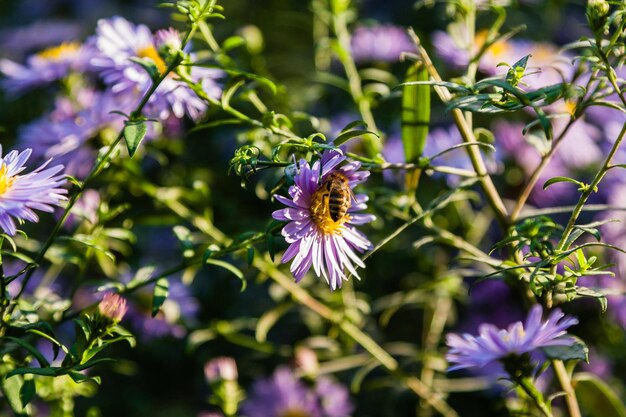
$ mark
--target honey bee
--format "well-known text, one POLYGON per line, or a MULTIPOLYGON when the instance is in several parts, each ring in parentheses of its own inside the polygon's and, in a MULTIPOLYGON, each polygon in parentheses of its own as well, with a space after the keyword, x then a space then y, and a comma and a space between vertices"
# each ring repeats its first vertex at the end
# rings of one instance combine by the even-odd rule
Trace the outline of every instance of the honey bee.
POLYGON ((356 200, 353 192, 349 185, 348 179, 340 173, 335 172, 330 174, 324 182, 318 189, 319 192, 323 190, 322 195, 323 201, 327 201, 327 205, 328 213, 333 221, 336 222, 343 218, 352 204, 352 200, 356 200))

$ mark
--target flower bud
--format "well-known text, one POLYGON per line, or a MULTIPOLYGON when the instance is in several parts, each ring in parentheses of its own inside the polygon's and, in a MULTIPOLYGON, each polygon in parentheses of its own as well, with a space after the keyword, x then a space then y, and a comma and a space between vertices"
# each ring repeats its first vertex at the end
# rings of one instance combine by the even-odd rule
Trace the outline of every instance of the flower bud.
POLYGON ((587 12, 592 16, 596 18, 601 18, 607 15, 609 11, 610 7, 609 3, 605 0, 588 0, 587 8, 587 12))
POLYGON ((597 40, 605 30, 605 26, 610 8, 609 3, 605 0, 588 0, 587 6, 586 13, 590 27, 596 36, 597 40))
POLYGON ((98 310, 101 316, 109 319, 115 323, 120 322, 127 310, 126 300, 117 294, 113 293, 106 293, 101 301, 98 306, 98 310))
POLYGON ((312 349, 305 347, 297 347, 295 354, 295 363, 296 367, 300 369, 308 377, 315 378, 319 371, 319 364, 318 359, 316 353, 312 349))
POLYGON ((210 382, 227 381, 235 381, 238 377, 237 365, 234 359, 230 357, 217 357, 206 363, 204 369, 206 379, 210 382))

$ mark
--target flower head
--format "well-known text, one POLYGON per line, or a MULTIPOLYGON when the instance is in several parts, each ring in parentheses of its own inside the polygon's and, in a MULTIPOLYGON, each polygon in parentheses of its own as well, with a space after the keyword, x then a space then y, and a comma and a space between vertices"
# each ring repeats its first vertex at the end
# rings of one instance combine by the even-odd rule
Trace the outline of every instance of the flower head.
POLYGON ((347 389, 327 378, 319 378, 315 387, 311 388, 298 379, 290 369, 285 367, 281 367, 276 370, 271 378, 259 380, 254 384, 251 395, 242 407, 242 413, 248 417, 345 417, 352 411, 353 407, 349 399, 349 395, 347 389))
POLYGON ((356 29, 351 40, 351 47, 353 58, 357 63, 376 61, 385 62, 397 62, 400 58, 401 53, 415 51, 415 46, 403 28, 391 25, 382 25, 380 26, 369 27, 361 26, 356 29))
POLYGON ((109 319, 114 322, 120 322, 127 310, 126 300, 117 294, 109 292, 104 295, 102 301, 98 305, 98 310, 101 316, 109 319))
POLYGON ((33 209, 49 212, 54 211, 53 206, 58 206, 62 200, 67 198, 63 195, 68 192, 60 187, 65 183, 64 176, 58 173, 63 170, 63 165, 58 165, 45 169, 50 160, 28 174, 20 175, 26 168, 24 165, 32 153, 30 148, 22 152, 12 151, 2 158, 2 147, 0 144, 0 229, 11 236, 16 233, 15 218, 20 222, 26 220, 37 223, 38 217, 33 209))
POLYGON ((88 70, 90 66, 89 62, 94 53, 92 46, 88 44, 82 45, 76 42, 67 42, 48 48, 30 57, 25 66, 6 59, 0 61, 0 70, 7 78, 3 81, 2 85, 10 94, 17 95, 34 88, 51 83, 68 75, 69 71, 82 72, 88 70))
MULTIPOLYGON (((152 79, 145 69, 135 61, 139 59, 152 63, 159 73, 163 74, 168 66, 165 56, 169 50, 177 50, 183 45, 180 36, 175 30, 158 31, 154 36, 146 25, 135 25, 121 17, 99 20, 96 32, 95 43, 100 53, 92 62, 100 69, 104 82, 110 86, 113 92, 138 101, 140 95, 149 89, 152 83, 152 79)), ((173 114, 177 119, 187 115, 196 120, 206 111, 206 105, 185 82, 178 78, 174 74, 170 74, 161 83, 148 102, 147 113, 164 120, 173 114)), ((219 97, 221 90, 215 80, 223 74, 220 70, 192 66, 188 75, 193 82, 198 83, 209 96, 219 97)))
POLYGON ((312 266, 317 276, 325 278, 332 290, 341 287, 342 280, 348 280, 343 270, 346 268, 358 278, 353 263, 364 268, 363 263, 355 253, 364 251, 371 248, 369 240, 353 226, 371 222, 376 218, 372 215, 356 213, 366 208, 367 195, 352 194, 352 187, 364 181, 369 175, 369 171, 359 171, 361 166, 360 162, 351 162, 339 167, 347 158, 341 150, 325 151, 321 158, 310 166, 303 158, 298 164, 298 171, 294 178, 295 184, 289 188, 290 199, 276 194, 275 199, 289 207, 273 212, 274 219, 290 222, 282 230, 282 234, 290 245, 282 257, 283 263, 293 259, 291 270, 298 282, 312 266))
POLYGON ((545 321, 542 321, 542 309, 541 305, 535 305, 530 311, 525 323, 519 321, 512 324, 506 329, 500 329, 490 324, 484 324, 479 327, 479 336, 467 335, 448 334, 446 338, 446 344, 451 348, 445 358, 452 364, 449 371, 474 367, 482 367, 499 360, 504 359, 512 355, 520 356, 542 347, 571 345, 575 342, 573 338, 565 335, 567 328, 578 323, 577 318, 566 316, 558 309, 553 310, 545 321))

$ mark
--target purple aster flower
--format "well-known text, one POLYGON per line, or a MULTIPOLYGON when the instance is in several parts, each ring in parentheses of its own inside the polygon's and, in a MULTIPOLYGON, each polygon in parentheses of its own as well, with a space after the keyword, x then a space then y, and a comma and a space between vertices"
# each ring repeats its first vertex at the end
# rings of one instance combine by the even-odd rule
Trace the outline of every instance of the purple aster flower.
POLYGON ((355 185, 364 181, 369 175, 369 171, 359 171, 361 162, 351 162, 338 167, 347 159, 342 150, 325 151, 320 159, 310 166, 304 159, 300 160, 294 180, 295 184, 289 188, 290 199, 276 194, 275 199, 289 207, 272 212, 273 218, 289 222, 282 230, 282 234, 290 245, 283 255, 282 262, 287 262, 292 259, 291 270, 298 282, 312 266, 317 276, 325 278, 332 290, 340 288, 343 280, 348 280, 343 270, 346 268, 358 278, 354 263, 361 267, 365 266, 355 253, 369 250, 372 246, 367 237, 352 226, 368 223, 375 219, 374 215, 356 213, 366 208, 367 195, 353 195, 351 190, 355 185), (342 213, 331 210, 329 201, 338 197, 335 192, 329 190, 339 183, 343 189, 343 209, 348 208, 342 213))
MULTIPOLYGON (((126 96, 129 100, 138 102, 142 94, 150 88, 152 81, 147 71, 131 59, 149 59, 161 73, 167 69, 167 64, 162 55, 170 49, 178 50, 182 44, 179 34, 173 30, 160 31, 154 36, 146 25, 135 25, 120 17, 113 18, 99 21, 96 31, 95 43, 101 54, 93 59, 92 63, 101 69, 101 74, 105 83, 109 85, 114 93, 126 96)), ((170 74, 159 86, 148 103, 146 113, 164 120, 172 114, 179 119, 187 115, 196 120, 202 116, 207 107, 206 103, 195 94, 189 86, 174 74, 170 74)), ((217 98, 221 95, 221 89, 214 80, 222 76, 222 72, 214 69, 192 66, 189 70, 189 76, 195 82, 200 84, 208 95, 217 98)))
POLYGON ((330 378, 326 377, 320 377, 316 380, 315 391, 321 404, 323 415, 326 417, 344 417, 350 415, 354 408, 350 398, 348 390, 343 386, 337 383, 330 378))
POLYGON ((552 310, 546 321, 542 321, 542 306, 536 304, 530 311, 525 323, 519 321, 512 324, 506 329, 500 329, 491 324, 480 325, 478 337, 466 333, 461 336, 454 334, 447 334, 446 343, 450 349, 446 357, 451 364, 448 371, 476 367, 482 367, 512 355, 520 355, 532 352, 542 347, 555 346, 566 346, 575 343, 574 339, 566 335, 567 328, 578 323, 576 318, 564 315, 559 309, 552 310))
POLYGON ((384 62, 397 62, 402 52, 415 52, 415 47, 404 28, 391 25, 379 25, 381 26, 368 27, 362 26, 355 29, 351 41, 351 50, 354 61, 358 63, 377 61, 384 62))
POLYGON ((48 84, 67 76, 69 72, 86 72, 90 67, 89 61, 94 56, 94 50, 91 44, 80 44, 76 42, 70 42, 46 49, 28 58, 26 65, 22 65, 6 59, 0 61, 0 71, 6 76, 1 85, 10 95, 17 95, 37 87, 48 84))
POLYGON ((54 206, 59 206, 62 200, 66 199, 65 195, 67 191, 60 187, 65 184, 64 176, 58 173, 63 170, 62 164, 47 168, 49 161, 27 174, 19 175, 26 169, 25 164, 32 152, 30 148, 22 152, 12 151, 2 158, 2 148, 0 144, 0 228, 9 235, 15 235, 16 229, 15 218, 21 223, 25 220, 38 223, 38 217, 33 209, 49 212, 54 212, 54 206))
MULTIPOLYGON (((105 129, 121 130, 124 118, 112 111, 128 112, 132 110, 118 97, 108 92, 100 92, 87 88, 72 93, 71 97, 60 98, 56 100, 54 110, 50 113, 39 118, 20 128, 18 134, 21 146, 33 148, 33 155, 39 159, 47 159, 52 158, 66 165, 66 173, 81 178, 85 177, 92 167, 97 154, 98 145, 94 146, 88 143, 105 129)), ((152 124, 148 124, 149 130, 147 136, 154 136, 152 124)))

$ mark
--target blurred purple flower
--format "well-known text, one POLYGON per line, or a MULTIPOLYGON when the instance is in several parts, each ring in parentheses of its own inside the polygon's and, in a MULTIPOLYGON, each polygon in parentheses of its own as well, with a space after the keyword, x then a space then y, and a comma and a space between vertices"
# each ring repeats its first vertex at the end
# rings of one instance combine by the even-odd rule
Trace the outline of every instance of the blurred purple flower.
POLYGON ((323 417, 347 417, 353 408, 346 388, 332 381, 328 378, 319 378, 315 387, 310 388, 298 379, 288 367, 281 367, 276 370, 271 378, 256 381, 248 400, 244 402, 241 411, 247 417, 269 417, 292 416, 323 417))
POLYGON ((63 169, 63 165, 57 165, 46 169, 49 161, 27 174, 19 175, 26 169, 25 164, 32 152, 30 148, 20 152, 14 150, 2 157, 2 148, 0 144, 0 228, 9 235, 14 235, 17 231, 15 220, 21 223, 25 220, 32 222, 38 222, 38 215, 32 210, 38 210, 48 212, 54 212, 54 206, 59 206, 61 202, 66 199, 65 195, 67 191, 61 187, 66 183, 63 174, 59 174, 63 169))
MULTIPOLYGON (((488 75, 506 74, 508 66, 498 66, 502 62, 512 65, 525 56, 532 55, 528 62, 526 73, 522 80, 531 90, 562 82, 571 79, 575 69, 571 63, 571 57, 566 54, 562 54, 557 47, 550 43, 534 42, 528 40, 510 39, 498 41, 491 45, 483 55, 479 63, 479 67, 482 72, 488 75)), ((469 42, 463 30, 455 27, 458 32, 451 34, 441 31, 435 31, 432 36, 433 44, 437 55, 448 64, 461 68, 467 66, 474 55, 478 53, 486 41, 487 31, 482 31, 478 33, 473 41, 469 42)))
POLYGON ((65 43, 78 38, 81 32, 80 23, 67 20, 38 20, 26 26, 6 26, 0 30, 0 49, 3 53, 11 53, 8 57, 13 59, 32 51, 39 50, 54 45, 65 43), (42 36, 43 32, 47 36, 42 36))
MULTIPOLYGON (((119 94, 136 104, 144 93, 149 89, 152 83, 150 75, 138 64, 131 59, 146 59, 152 62, 161 74, 167 69, 167 64, 160 53, 160 50, 169 48, 178 49, 181 45, 180 35, 174 30, 160 31, 154 36, 146 25, 135 25, 121 17, 112 18, 99 20, 96 32, 95 42, 101 54, 93 59, 92 63, 101 70, 102 78, 115 94, 119 94)), ((149 114, 162 120, 166 119, 172 114, 179 119, 186 115, 196 120, 202 116, 207 107, 206 103, 195 94, 186 83, 177 78, 174 74, 170 74, 159 86, 150 99, 146 111, 149 114)), ((220 70, 192 66, 189 74, 191 79, 202 86, 204 91, 211 97, 218 98, 222 92, 215 80, 223 75, 220 70)))
POLYGON ((91 225, 95 225, 98 220, 98 211, 101 202, 100 195, 95 189, 87 189, 82 194, 72 208, 72 209, 63 226, 70 229, 75 225, 84 221, 88 222, 91 225))
POLYGON ((337 219, 332 218, 325 198, 330 199, 329 190, 321 188, 331 176, 338 176, 339 180, 346 181, 350 188, 364 181, 369 175, 369 171, 360 171, 361 162, 351 162, 339 167, 347 159, 341 150, 324 151, 321 159, 310 165, 302 158, 298 165, 298 171, 294 178, 295 185, 290 187, 289 194, 291 198, 275 195, 276 200, 289 207, 274 211, 272 215, 275 219, 289 222, 281 231, 289 246, 282 258, 283 264, 294 258, 290 268, 297 282, 301 280, 312 266, 318 277, 324 276, 333 291, 342 286, 342 280, 348 280, 343 270, 346 268, 358 278, 353 262, 359 266, 365 267, 354 251, 362 252, 372 247, 368 239, 353 226, 367 223, 376 219, 373 215, 355 213, 366 208, 367 195, 356 195, 345 215, 337 219))
POLYGON ((345 387, 335 382, 331 379, 327 377, 320 377, 316 379, 315 392, 319 399, 324 417, 344 417, 349 415, 353 411, 354 407, 350 400, 349 392, 345 387))
POLYGON ((123 125, 123 118, 112 111, 131 111, 118 98, 109 92, 99 92, 88 88, 73 92, 73 96, 56 99, 55 108, 52 112, 37 119, 26 125, 21 127, 18 134, 21 145, 30 147, 34 150, 33 155, 39 159, 53 158, 66 165, 66 173, 81 178, 85 177, 92 167, 97 154, 96 147, 87 145, 88 141, 107 128, 119 131, 123 125))
POLYGON ((177 280, 170 278, 169 283, 169 294, 159 312, 154 318, 151 314, 151 292, 147 289, 138 291, 136 297, 129 298, 128 313, 125 318, 138 337, 146 340, 170 336, 181 338, 185 336, 186 332, 185 324, 194 320, 199 308, 198 300, 191 293, 190 288, 177 280))
POLYGON ((568 336, 565 330, 569 327, 578 323, 577 318, 566 316, 558 309, 553 310, 545 321, 542 321, 542 306, 536 305, 531 308, 525 323, 519 321, 511 325, 506 329, 500 329, 490 324, 482 324, 479 329, 479 336, 474 336, 466 333, 461 336, 454 334, 447 334, 446 343, 450 349, 446 356, 451 365, 448 371, 476 367, 482 367, 496 361, 503 359, 512 354, 519 355, 532 352, 542 347, 553 346, 566 346, 574 343, 574 339, 568 336))
POLYGON ((0 60, 0 70, 6 77, 2 82, 2 86, 9 95, 16 96, 24 92, 40 86, 45 85, 65 77, 71 72, 84 72, 90 69, 89 63, 95 52, 91 44, 87 43, 82 45, 76 42, 69 42, 53 47, 44 50, 28 58, 26 65, 22 65, 6 59, 0 60))
POLYGON ((376 62, 397 62, 402 52, 415 52, 415 47, 404 28, 391 25, 382 25, 370 27, 362 26, 355 28, 351 41, 351 50, 353 59, 357 63, 376 62))

